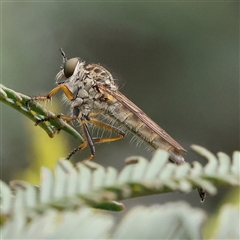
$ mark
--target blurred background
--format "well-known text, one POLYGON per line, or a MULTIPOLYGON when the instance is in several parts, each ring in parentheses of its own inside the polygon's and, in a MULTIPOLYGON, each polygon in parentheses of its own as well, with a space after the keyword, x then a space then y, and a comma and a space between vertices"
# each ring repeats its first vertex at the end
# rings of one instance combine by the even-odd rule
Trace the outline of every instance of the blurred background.
MULTIPOLYGON (((124 94, 144 111, 184 147, 189 151, 185 159, 190 162, 196 160, 206 163, 207 162, 190 150, 190 144, 197 144, 205 147, 215 154, 221 150, 231 156, 233 151, 239 149, 239 7, 239 3, 234 2, 98 2, 2 2, 2 77, 1 82, 7 87, 30 96, 47 94, 55 85, 55 75, 59 70, 62 60, 59 50, 62 46, 68 58, 77 56, 91 63, 100 63, 112 73, 124 94)), ((67 156, 70 151, 78 145, 77 141, 63 131, 52 139, 39 127, 34 127, 34 123, 19 113, 5 105, 1 104, 1 178, 7 182, 13 179, 23 179, 36 183, 41 166, 54 165, 58 158, 67 156)), ((125 166, 124 159, 129 156, 140 155, 150 159, 153 155, 142 147, 129 144, 131 136, 123 140, 108 144, 98 145, 95 161, 105 166, 112 166, 120 170, 125 166)), ((213 197, 208 196, 205 203, 201 204, 196 190, 187 194, 171 193, 123 201, 127 209, 136 204, 151 204, 183 199, 207 211, 214 210, 229 189, 222 189, 219 194, 213 197)), ((67 109, 60 100, 62 94, 58 94, 53 100, 53 107, 49 102, 46 107, 57 113, 66 113, 67 109)), ((90 150, 86 149, 72 158, 74 162, 80 161, 89 155, 90 150)))

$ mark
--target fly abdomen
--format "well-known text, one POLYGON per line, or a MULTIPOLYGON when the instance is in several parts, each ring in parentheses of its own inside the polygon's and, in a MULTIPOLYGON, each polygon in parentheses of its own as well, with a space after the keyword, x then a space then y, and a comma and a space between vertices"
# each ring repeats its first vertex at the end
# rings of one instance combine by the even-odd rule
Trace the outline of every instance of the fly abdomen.
POLYGON ((112 118, 116 120, 128 130, 132 133, 137 136, 148 144, 155 149, 159 148, 168 151, 170 155, 170 159, 174 162, 180 164, 184 162, 184 158, 182 156, 185 152, 185 150, 178 149, 170 142, 165 139, 172 139, 166 132, 157 125, 159 127, 158 130, 161 134, 154 130, 156 123, 152 122, 152 120, 147 124, 140 118, 138 114, 133 111, 131 111, 121 103, 112 99, 110 103, 106 104, 104 108, 106 113, 112 118), (151 126, 152 123, 155 126, 151 126))
POLYGON ((146 142, 156 149, 160 147, 166 149, 166 150, 169 148, 166 148, 166 143, 158 144, 156 143, 160 141, 160 137, 152 130, 138 117, 132 112, 120 103, 119 102, 115 102, 114 104, 109 105, 105 111, 114 119, 125 126, 128 130, 137 135, 146 142))

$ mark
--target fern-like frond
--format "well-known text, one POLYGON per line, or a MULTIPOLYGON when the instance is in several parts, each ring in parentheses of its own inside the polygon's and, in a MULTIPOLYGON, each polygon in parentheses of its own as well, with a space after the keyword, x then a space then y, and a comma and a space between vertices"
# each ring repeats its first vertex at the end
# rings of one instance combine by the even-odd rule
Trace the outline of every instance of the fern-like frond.
POLYGON ((192 146, 193 149, 208 159, 206 166, 201 166, 198 162, 194 162, 192 166, 188 163, 179 166, 168 162, 168 153, 162 150, 157 151, 150 162, 142 157, 132 157, 127 160, 128 164, 123 169, 120 173, 115 169, 111 167, 105 168, 98 164, 89 161, 81 162, 74 166, 67 160, 59 160, 56 166, 54 174, 50 169, 43 167, 41 175, 42 181, 39 187, 20 181, 14 181, 10 183, 14 193, 12 197, 12 192, 5 183, 1 182, 2 222, 15 215, 15 212, 21 210, 24 215, 28 219, 35 214, 47 211, 49 209, 72 210, 87 204, 92 207, 115 211, 119 211, 124 208, 122 204, 117 202, 126 199, 174 191, 178 191, 186 193, 198 187, 205 189, 208 194, 215 194, 217 191, 217 187, 225 185, 239 186, 239 164, 240 152, 234 152, 232 163, 229 156, 222 153, 218 154, 218 159, 212 154, 204 148, 197 146, 192 146))
POLYGON ((176 203, 170 203, 163 205, 156 205, 149 207, 139 206, 134 208, 124 217, 120 223, 116 223, 115 219, 110 215, 101 211, 83 207, 75 212, 61 212, 54 210, 48 210, 42 215, 36 215, 24 226, 20 220, 21 216, 17 216, 6 224, 2 229, 2 234, 3 239, 201 239, 201 226, 206 218, 205 212, 200 209, 193 209, 190 205, 183 202, 176 203))
MULTIPOLYGON (((19 93, 0 84, 0 101, 1 101, 6 104, 18 111, 36 123, 37 121, 48 118, 56 115, 39 104, 35 102, 34 103, 30 101, 29 104, 29 109, 27 109, 26 102, 31 98, 21 93, 19 93)), ((51 138, 60 130, 66 131, 66 132, 70 134, 81 142, 83 142, 84 141, 81 135, 72 127, 64 121, 61 119, 55 118, 57 119, 49 119, 49 121, 39 122, 39 126, 44 129, 51 138)))

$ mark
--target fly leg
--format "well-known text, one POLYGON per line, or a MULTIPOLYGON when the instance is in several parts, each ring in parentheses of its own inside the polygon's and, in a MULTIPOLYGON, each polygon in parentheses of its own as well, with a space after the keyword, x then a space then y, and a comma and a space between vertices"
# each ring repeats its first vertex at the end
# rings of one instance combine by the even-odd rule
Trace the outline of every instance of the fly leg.
POLYGON ((63 90, 63 91, 68 99, 70 100, 74 99, 74 95, 73 94, 66 85, 62 84, 59 85, 52 90, 47 94, 44 96, 33 97, 30 99, 26 101, 26 106, 28 110, 30 110, 29 103, 32 101, 45 101, 51 99, 53 95, 55 95, 59 90, 63 90))
POLYGON ((89 119, 89 122, 99 127, 115 133, 119 135, 119 136, 111 138, 92 138, 92 137, 87 126, 86 121, 87 120, 83 119, 81 121, 84 134, 85 134, 86 140, 80 145, 76 148, 68 155, 67 159, 69 159, 78 151, 83 149, 88 146, 89 146, 91 154, 89 158, 86 160, 91 160, 94 158, 95 154, 95 143, 102 143, 115 141, 120 140, 125 136, 125 133, 117 128, 102 122, 95 119, 89 119))
POLYGON ((93 159, 93 158, 95 154, 95 147, 93 138, 92 138, 86 123, 86 120, 84 119, 81 120, 83 130, 86 140, 80 145, 71 152, 66 159, 68 159, 68 161, 71 157, 73 155, 78 151, 83 149, 88 146, 89 146, 91 154, 89 158, 87 159, 89 160, 93 159))
MULTIPOLYGON (((63 91, 68 99, 71 100, 75 97, 74 96, 73 94, 66 85, 62 84, 60 84, 52 90, 47 94, 44 96, 42 96, 34 97, 26 101, 26 106, 28 110, 30 110, 30 106, 29 105, 31 101, 45 101, 51 99, 53 95, 55 95, 59 90, 63 90, 63 91)), ((67 121, 71 121, 77 119, 72 117, 63 115, 61 114, 57 114, 59 115, 53 116, 39 120, 36 121, 35 126, 36 126, 41 122, 49 121, 51 119, 57 119, 55 118, 62 119, 67 121)))
POLYGON ((50 116, 46 118, 37 120, 35 123, 35 125, 36 127, 39 123, 49 121, 49 120, 60 119, 65 120, 67 122, 73 121, 77 119, 76 117, 73 117, 61 114, 58 114, 54 116, 50 116))

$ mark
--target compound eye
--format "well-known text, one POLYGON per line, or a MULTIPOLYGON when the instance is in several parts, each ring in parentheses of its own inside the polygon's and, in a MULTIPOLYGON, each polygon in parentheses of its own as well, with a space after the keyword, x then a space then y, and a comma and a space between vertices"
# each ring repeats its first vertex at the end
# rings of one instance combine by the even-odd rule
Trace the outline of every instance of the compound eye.
POLYGON ((66 78, 68 78, 72 76, 79 60, 77 59, 79 58, 72 58, 68 60, 67 61, 64 66, 64 74, 66 78))

